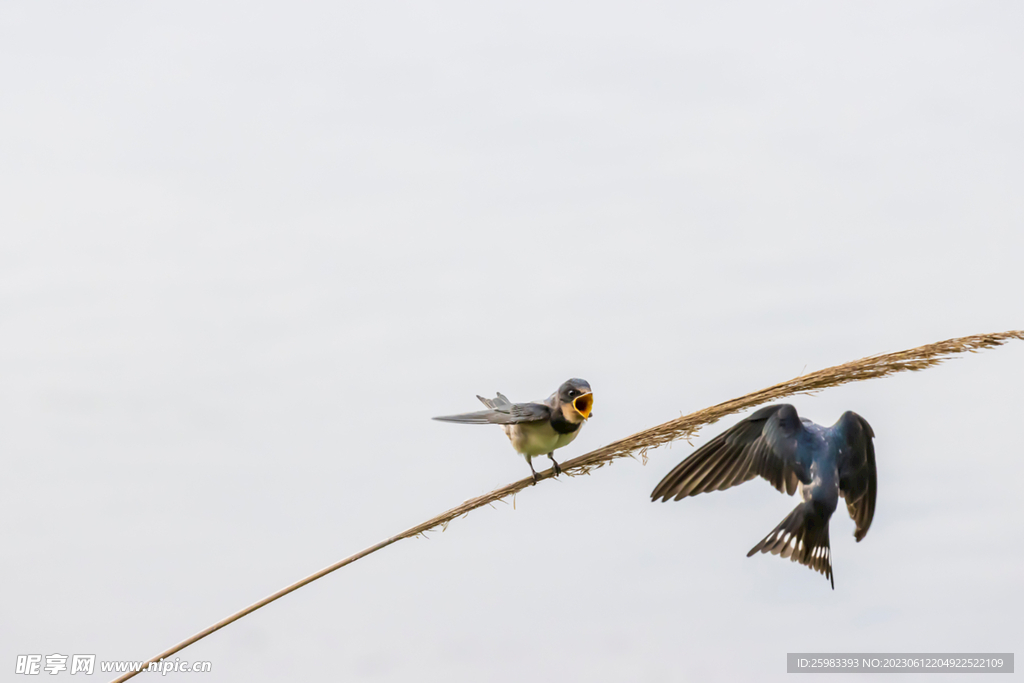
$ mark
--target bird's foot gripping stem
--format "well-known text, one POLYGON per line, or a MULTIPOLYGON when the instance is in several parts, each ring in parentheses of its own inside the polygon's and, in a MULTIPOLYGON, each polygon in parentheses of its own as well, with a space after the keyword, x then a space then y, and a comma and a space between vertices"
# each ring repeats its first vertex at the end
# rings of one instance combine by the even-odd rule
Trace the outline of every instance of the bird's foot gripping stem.
POLYGON ((557 461, 553 457, 553 453, 549 453, 547 456, 551 461, 553 465, 553 469, 556 477, 562 473, 562 469, 557 461))

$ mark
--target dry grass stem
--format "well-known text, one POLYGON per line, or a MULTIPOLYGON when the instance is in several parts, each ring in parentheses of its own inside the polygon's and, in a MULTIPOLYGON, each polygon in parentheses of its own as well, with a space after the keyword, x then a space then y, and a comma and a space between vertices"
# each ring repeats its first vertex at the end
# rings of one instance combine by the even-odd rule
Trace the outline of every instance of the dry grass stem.
MULTIPOLYGON (((984 334, 952 339, 894 353, 875 355, 801 376, 695 412, 647 429, 570 460, 561 463, 562 470, 570 476, 589 474, 619 458, 637 455, 646 463, 648 451, 679 439, 689 440, 702 427, 715 423, 725 416, 793 395, 813 393, 827 388, 864 380, 884 377, 902 372, 925 370, 963 352, 975 352, 1001 345, 1013 339, 1024 340, 1024 329, 993 334, 984 334)), ((147 661, 145 665, 164 659, 250 613, 320 578, 400 540, 424 534, 440 525, 444 530, 451 521, 485 505, 513 497, 533 483, 528 477, 472 499, 340 561, 288 586, 209 627, 147 661)), ((133 677, 137 672, 129 672, 112 683, 120 683, 133 677)), ((550 479, 553 473, 550 469, 539 473, 540 480, 550 479)))

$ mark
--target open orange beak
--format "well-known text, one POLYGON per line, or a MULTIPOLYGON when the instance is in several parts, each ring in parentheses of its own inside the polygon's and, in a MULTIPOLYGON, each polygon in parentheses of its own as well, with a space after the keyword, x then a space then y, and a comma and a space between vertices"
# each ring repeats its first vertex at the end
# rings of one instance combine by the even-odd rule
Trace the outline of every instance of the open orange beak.
POLYGON ((585 419, 589 418, 593 405, 593 396, 591 393, 587 393, 580 396, 573 400, 573 408, 585 419))

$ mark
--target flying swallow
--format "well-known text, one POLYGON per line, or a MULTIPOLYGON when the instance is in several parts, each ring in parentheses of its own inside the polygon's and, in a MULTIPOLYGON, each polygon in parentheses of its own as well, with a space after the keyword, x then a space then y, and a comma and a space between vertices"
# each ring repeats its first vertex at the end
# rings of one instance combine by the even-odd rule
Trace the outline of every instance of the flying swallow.
POLYGON ((705 492, 726 489, 750 480, 759 475, 780 491, 790 495, 799 491, 802 502, 770 533, 749 551, 748 558, 757 552, 777 554, 805 565, 825 575, 834 587, 829 536, 829 522, 841 496, 845 498, 848 511, 857 526, 854 535, 858 542, 864 538, 871 524, 875 508, 877 481, 872 429, 865 419, 850 411, 845 412, 835 424, 827 428, 800 417, 792 405, 782 404, 763 408, 702 446, 673 469, 652 492, 652 500, 675 500, 705 492))
POLYGON ((471 424, 498 424, 502 426, 514 449, 525 458, 532 472, 534 483, 538 482, 538 475, 532 464, 532 457, 546 454, 551 461, 556 476, 561 473, 561 468, 552 455, 554 451, 572 442, 577 436, 584 421, 590 417, 593 405, 593 395, 589 384, 583 379, 570 379, 561 385, 558 390, 543 402, 529 403, 512 403, 499 392, 494 400, 476 396, 489 409, 481 411, 432 418, 441 421, 471 424))

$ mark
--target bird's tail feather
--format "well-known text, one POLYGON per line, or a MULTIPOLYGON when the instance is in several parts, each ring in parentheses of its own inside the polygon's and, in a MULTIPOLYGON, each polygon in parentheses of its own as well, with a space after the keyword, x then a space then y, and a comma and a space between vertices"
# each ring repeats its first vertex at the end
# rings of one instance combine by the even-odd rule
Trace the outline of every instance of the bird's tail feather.
POLYGON ((512 404, 506 397, 499 392, 494 399, 488 399, 478 395, 477 398, 487 407, 493 409, 505 406, 511 406, 512 404))
POLYGON ((507 422, 508 415, 508 410, 501 410, 513 405, 500 391, 494 399, 488 399, 478 395, 477 398, 490 410, 479 411, 454 415, 434 417, 433 420, 469 424, 501 424, 507 422))
POLYGON ((829 534, 829 523, 830 515, 812 501, 807 501, 799 505, 770 533, 747 553, 748 558, 758 552, 775 554, 801 563, 826 576, 834 589, 829 534))

